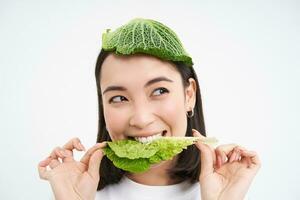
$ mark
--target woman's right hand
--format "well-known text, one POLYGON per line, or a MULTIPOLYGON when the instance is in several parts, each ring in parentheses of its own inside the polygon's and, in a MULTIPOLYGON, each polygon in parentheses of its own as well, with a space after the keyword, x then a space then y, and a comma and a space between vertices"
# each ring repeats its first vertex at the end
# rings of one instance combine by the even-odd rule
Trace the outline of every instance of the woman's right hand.
POLYGON ((39 163, 38 168, 40 178, 49 181, 53 191, 56 200, 63 200, 67 199, 72 200, 90 200, 95 199, 98 183, 100 178, 99 171, 100 164, 104 154, 103 153, 102 148, 106 147, 106 142, 98 143, 91 147, 79 161, 74 160, 73 153, 73 149, 84 151, 85 149, 78 138, 74 138, 68 142, 62 147, 56 147, 52 152, 49 157, 39 163), (51 167, 48 171, 47 166, 51 167))

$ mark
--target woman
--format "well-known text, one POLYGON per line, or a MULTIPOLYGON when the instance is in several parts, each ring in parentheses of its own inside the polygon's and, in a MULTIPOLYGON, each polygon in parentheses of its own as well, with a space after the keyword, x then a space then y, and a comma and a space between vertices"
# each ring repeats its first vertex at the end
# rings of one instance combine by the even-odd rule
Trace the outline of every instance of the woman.
POLYGON ((110 199, 200 199, 204 200, 227 199, 233 200, 243 199, 252 181, 260 166, 260 162, 256 153, 235 144, 220 145, 216 148, 198 142, 172 159, 152 166, 148 171, 141 173, 129 173, 115 167, 104 155, 102 150, 106 145, 106 141, 113 141, 127 139, 134 139, 140 141, 150 141, 156 136, 193 136, 202 137, 206 136, 199 85, 196 74, 192 68, 193 62, 184 49, 180 41, 174 32, 166 26, 156 21, 144 19, 135 19, 113 32, 108 32, 103 35, 102 49, 98 58, 95 72, 98 92, 99 114, 99 125, 97 143, 87 151, 80 161, 73 160, 73 149, 81 151, 85 150, 79 139, 75 138, 66 143, 63 147, 58 147, 53 150, 49 157, 39 163, 39 173, 41 178, 49 181, 56 199, 110 199), (47 171, 47 165, 52 169, 47 171))

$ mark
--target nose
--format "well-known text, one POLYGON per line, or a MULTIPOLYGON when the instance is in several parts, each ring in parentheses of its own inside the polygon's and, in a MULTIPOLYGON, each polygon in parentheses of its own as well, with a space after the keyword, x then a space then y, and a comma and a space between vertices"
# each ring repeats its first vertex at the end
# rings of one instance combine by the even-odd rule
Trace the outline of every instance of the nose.
POLYGON ((132 114, 130 118, 129 125, 137 128, 142 129, 146 127, 152 123, 155 119, 155 117, 151 108, 151 106, 146 103, 139 103, 134 106, 132 114))

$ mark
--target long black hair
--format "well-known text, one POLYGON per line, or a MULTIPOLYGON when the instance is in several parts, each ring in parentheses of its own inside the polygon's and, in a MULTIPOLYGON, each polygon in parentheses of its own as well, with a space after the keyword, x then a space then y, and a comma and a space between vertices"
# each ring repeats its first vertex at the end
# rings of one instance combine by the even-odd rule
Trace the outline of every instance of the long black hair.
MULTIPOLYGON (((194 109, 194 116, 190 118, 187 116, 187 125, 186 136, 192 136, 192 129, 198 130, 202 135, 206 136, 205 126, 203 114, 202 103, 200 89, 196 73, 192 67, 188 66, 181 62, 173 62, 176 68, 181 75, 182 81, 184 88, 189 87, 189 78, 193 78, 195 80, 197 88, 196 89, 196 103, 194 109)), ((193 183, 198 181, 200 172, 200 158, 199 151, 195 145, 191 145, 185 150, 184 150, 179 154, 177 162, 174 168, 169 171, 170 177, 180 182, 185 180, 189 180, 193 183)), ((103 50, 101 50, 96 63, 95 74, 97 87, 98 101, 98 127, 97 142, 111 141, 109 134, 106 129, 106 125, 104 117, 103 108, 102 96, 100 84, 101 67, 105 59, 111 52, 107 52, 103 50)), ((123 176, 125 172, 122 170, 115 167, 109 159, 105 155, 101 162, 100 169, 100 179, 97 190, 103 189, 107 185, 119 182, 123 176)))

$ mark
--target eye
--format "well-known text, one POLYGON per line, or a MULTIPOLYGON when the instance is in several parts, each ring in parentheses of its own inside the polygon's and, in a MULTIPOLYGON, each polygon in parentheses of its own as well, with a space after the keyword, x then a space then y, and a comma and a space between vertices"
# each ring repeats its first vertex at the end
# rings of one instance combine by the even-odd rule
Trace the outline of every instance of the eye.
POLYGON ((123 96, 115 96, 109 99, 109 103, 119 103, 123 101, 128 100, 123 96))
POLYGON ((160 87, 162 88, 158 88, 153 91, 154 96, 158 96, 164 94, 165 93, 169 93, 169 90, 165 89, 167 88, 160 87))

